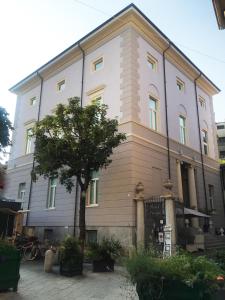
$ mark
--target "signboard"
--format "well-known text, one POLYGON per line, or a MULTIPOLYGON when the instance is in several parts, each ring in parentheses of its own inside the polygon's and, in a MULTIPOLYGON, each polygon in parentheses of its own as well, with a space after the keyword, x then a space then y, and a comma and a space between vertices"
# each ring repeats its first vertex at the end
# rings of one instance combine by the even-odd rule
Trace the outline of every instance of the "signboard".
POLYGON ((170 225, 166 225, 168 226, 164 226, 164 241, 163 254, 163 258, 171 256, 172 252, 172 229, 170 225))

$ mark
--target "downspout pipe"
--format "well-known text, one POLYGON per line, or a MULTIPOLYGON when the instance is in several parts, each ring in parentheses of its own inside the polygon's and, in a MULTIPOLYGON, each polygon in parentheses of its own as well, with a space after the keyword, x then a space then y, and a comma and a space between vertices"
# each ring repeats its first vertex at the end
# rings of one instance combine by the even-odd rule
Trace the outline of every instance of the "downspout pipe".
MULTIPOLYGON (((81 51, 82 55, 82 63, 81 80, 81 87, 80 102, 81 108, 83 105, 83 99, 84 81, 84 76, 85 58, 85 52, 83 48, 81 46, 79 42, 78 41, 78 46, 81 51)), ((73 234, 75 237, 76 233, 76 222, 78 199, 79 189, 79 185, 77 179, 76 181, 75 198, 74 218, 74 225, 73 234)))
POLYGON ((165 58, 165 54, 169 49, 171 46, 170 42, 168 40, 169 44, 168 46, 163 52, 163 64, 164 82, 164 88, 165 102, 165 106, 166 124, 166 128, 167 146, 167 151, 168 169, 168 177, 170 181, 171 179, 171 165, 170 148, 169 133, 168 116, 168 110, 167 93, 167 88, 166 73, 165 58))
MULTIPOLYGON (((40 119, 41 103, 42 99, 43 83, 43 78, 37 70, 37 75, 40 79, 41 84, 40 88, 39 101, 38 112, 37 119, 37 123, 40 119)), ((31 201, 31 198, 33 185, 32 176, 30 180, 30 185, 28 201, 28 208, 27 206, 28 211, 26 221, 26 226, 28 226, 29 222, 29 213, 31 201)), ((32 171, 34 170, 35 161, 34 156, 33 154, 32 171)))
POLYGON ((206 187, 205 172, 204 163, 203 152, 202 145, 201 128, 200 124, 199 109, 198 103, 197 86, 197 81, 202 75, 202 73, 200 73, 196 79, 194 81, 195 92, 196 106, 197 115, 198 125, 199 140, 200 146, 201 164, 202 167, 203 181, 204 190, 205 202, 206 213, 208 213, 208 207, 207 194, 206 187))

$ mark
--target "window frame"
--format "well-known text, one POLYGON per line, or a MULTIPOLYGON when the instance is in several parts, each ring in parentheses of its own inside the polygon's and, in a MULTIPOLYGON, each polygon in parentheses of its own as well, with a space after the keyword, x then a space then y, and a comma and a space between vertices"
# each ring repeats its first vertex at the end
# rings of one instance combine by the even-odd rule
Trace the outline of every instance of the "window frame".
POLYGON ((215 210, 214 202, 215 196, 215 192, 214 185, 210 184, 208 184, 208 188, 209 198, 210 207, 212 211, 215 210))
POLYGON ((31 106, 35 106, 37 102, 37 98, 38 97, 34 96, 30 98, 30 104, 31 106))
POLYGON ((147 64, 151 69, 152 70, 155 72, 159 71, 158 70, 158 60, 154 57, 148 52, 147 55, 147 64))
POLYGON ((32 149, 33 133, 31 134, 29 134, 29 131, 32 131, 33 129, 34 128, 30 127, 26 129, 26 144, 25 151, 25 155, 31 154, 32 153, 32 149))
POLYGON ((187 143, 187 134, 186 121, 186 117, 180 114, 179 117, 179 141, 182 145, 186 145, 187 143), (180 124, 181 118, 184 122, 184 126, 181 126, 181 122, 180 124))
POLYGON ((149 119, 149 128, 155 131, 158 131, 158 112, 159 100, 155 97, 150 94, 148 99, 148 103, 149 119), (152 109, 150 106, 150 102, 153 101, 155 102, 155 109, 152 109), (150 126, 153 124, 151 124, 151 120, 153 120, 152 115, 154 115, 155 122, 154 126, 150 126))
POLYGON ((22 201, 20 202, 24 202, 26 191, 26 182, 21 182, 20 184, 19 182, 18 191, 18 195, 17 199, 20 200, 22 201))
POLYGON ((98 199, 99 201, 99 171, 97 172, 93 172, 92 177, 92 178, 89 185, 87 193, 86 202, 86 206, 89 207, 94 207, 99 206, 98 199), (94 201, 92 202, 91 198, 93 197, 91 196, 92 190, 92 183, 93 185, 94 183, 93 188, 94 201), (95 176, 93 176, 94 173, 95 176))
POLYGON ((56 205, 55 207, 56 194, 57 182, 57 178, 53 177, 51 177, 49 178, 48 187, 48 192, 46 206, 47 209, 55 209, 56 205), (53 201, 51 201, 51 200, 53 194, 53 201), (54 181, 52 184, 53 179, 54 181))
POLYGON ((57 91, 59 92, 63 92, 65 90, 66 86, 66 81, 67 80, 63 79, 59 81, 58 81, 56 85, 57 91))
POLYGON ((198 98, 201 109, 202 108, 206 110, 206 102, 205 98, 204 98, 201 96, 198 97, 198 98))
POLYGON ((96 59, 92 61, 91 66, 92 71, 95 72, 102 70, 104 66, 104 60, 103 56, 101 56, 96 59), (100 65, 100 67, 96 67, 99 63, 100 65))
POLYGON ((183 82, 180 78, 176 77, 176 82, 177 90, 181 92, 184 92, 185 90, 185 85, 184 80, 183 82))
POLYGON ((203 153, 204 155, 208 155, 209 153, 208 138, 208 134, 207 130, 203 129, 201 130, 202 134, 202 143, 203 153))

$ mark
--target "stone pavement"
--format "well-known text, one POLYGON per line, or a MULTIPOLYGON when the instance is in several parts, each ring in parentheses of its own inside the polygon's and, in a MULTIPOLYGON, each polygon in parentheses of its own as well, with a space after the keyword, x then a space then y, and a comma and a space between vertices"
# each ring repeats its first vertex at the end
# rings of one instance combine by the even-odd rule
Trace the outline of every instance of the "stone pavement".
POLYGON ((131 286, 126 277, 125 270, 120 267, 116 267, 114 273, 92 273, 90 266, 85 266, 83 276, 74 277, 70 278, 59 275, 58 267, 54 267, 53 273, 45 273, 43 270, 43 263, 31 262, 26 262, 21 265, 20 273, 21 277, 19 282, 17 294, 11 291, 4 293, 0 292, 0 300, 79 300, 86 300, 91 299, 102 300, 138 300, 133 286, 131 286))

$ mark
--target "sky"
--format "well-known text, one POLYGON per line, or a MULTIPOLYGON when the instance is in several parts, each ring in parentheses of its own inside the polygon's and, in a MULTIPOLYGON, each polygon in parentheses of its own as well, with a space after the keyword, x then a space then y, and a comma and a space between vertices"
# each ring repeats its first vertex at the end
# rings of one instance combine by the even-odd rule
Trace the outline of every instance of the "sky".
MULTIPOLYGON (((16 96, 8 91, 9 88, 54 57, 123 8, 132 2, 125 0, 4 0, 0 0, 1 7, 0 12, 0 36, 1 40, 0 51, 0 104, 10 113, 9 117, 13 121, 15 112, 16 96)), ((134 0, 133 3, 191 59, 222 91, 214 97, 214 108, 216 122, 225 121, 225 30, 219 30, 217 24, 211 0, 134 0)))

